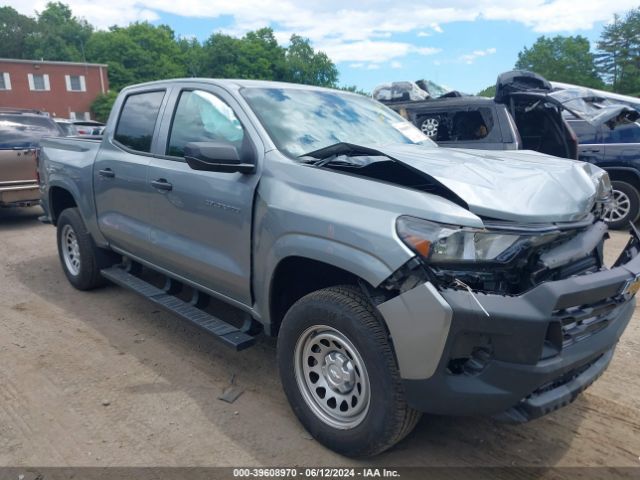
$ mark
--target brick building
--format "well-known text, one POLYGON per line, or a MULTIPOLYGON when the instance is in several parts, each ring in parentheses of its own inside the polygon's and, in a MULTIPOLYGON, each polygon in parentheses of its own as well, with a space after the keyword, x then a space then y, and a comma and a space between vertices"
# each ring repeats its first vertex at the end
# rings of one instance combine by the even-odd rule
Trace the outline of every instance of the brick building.
POLYGON ((90 119, 90 105, 98 94, 107 92, 109 88, 107 70, 107 65, 69 62, 8 59, 0 58, 0 107, 7 107, 36 109, 48 112, 55 117, 77 119, 90 119))

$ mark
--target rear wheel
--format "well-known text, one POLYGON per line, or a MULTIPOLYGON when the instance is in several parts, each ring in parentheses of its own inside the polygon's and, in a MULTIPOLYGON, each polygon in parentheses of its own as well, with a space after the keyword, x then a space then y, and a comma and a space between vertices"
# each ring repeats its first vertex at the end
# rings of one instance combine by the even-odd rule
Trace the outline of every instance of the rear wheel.
POLYGON ((106 281, 100 274, 100 270, 117 262, 118 257, 114 253, 97 247, 88 232, 77 208, 70 208, 63 211, 60 215, 57 222, 57 235, 58 251, 64 273, 71 284, 79 290, 89 290, 103 285, 106 281))
POLYGON ((628 183, 620 181, 612 181, 613 197, 612 203, 605 213, 604 217, 605 221, 611 229, 620 229, 628 227, 631 222, 635 222, 640 212, 640 194, 636 188, 628 183))
POLYGON ((363 293, 353 286, 328 287, 308 294, 293 305, 283 320, 278 339, 278 367, 285 392, 297 417, 314 438, 327 447, 347 456, 368 456, 378 454, 398 442, 412 430, 421 415, 406 404, 401 381, 387 332, 377 312, 363 293))

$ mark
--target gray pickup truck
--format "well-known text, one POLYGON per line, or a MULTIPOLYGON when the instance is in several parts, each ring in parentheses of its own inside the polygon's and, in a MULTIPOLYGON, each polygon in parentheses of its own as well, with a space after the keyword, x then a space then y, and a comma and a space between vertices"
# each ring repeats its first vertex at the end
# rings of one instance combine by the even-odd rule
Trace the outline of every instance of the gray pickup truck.
POLYGON ((257 81, 190 79, 156 82, 125 88, 117 99, 102 139, 44 139, 40 159, 45 220, 56 226, 59 254, 66 277, 79 290, 91 289, 108 280, 131 289, 238 350, 251 346, 259 333, 277 337, 277 360, 283 387, 297 417, 314 437, 331 449, 349 456, 375 455, 395 444, 412 430, 422 412, 456 415, 494 415, 512 422, 525 422, 569 404, 607 368, 618 340, 632 316, 640 275, 639 241, 636 231, 612 269, 603 264, 603 245, 608 230, 600 218, 612 191, 606 173, 593 165, 527 151, 483 151, 439 148, 411 123, 376 101, 359 95, 308 86, 257 81))

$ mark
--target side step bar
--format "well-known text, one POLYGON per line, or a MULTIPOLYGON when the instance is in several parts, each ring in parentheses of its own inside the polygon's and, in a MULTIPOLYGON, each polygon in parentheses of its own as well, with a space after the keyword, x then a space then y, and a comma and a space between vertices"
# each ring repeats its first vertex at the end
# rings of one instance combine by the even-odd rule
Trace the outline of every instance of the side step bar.
POLYGON ((226 345, 238 351, 248 348, 255 343, 255 337, 224 321, 207 313, 193 305, 178 298, 164 290, 154 286, 118 266, 101 270, 101 275, 114 283, 132 290, 172 313, 186 320, 213 335, 226 345))

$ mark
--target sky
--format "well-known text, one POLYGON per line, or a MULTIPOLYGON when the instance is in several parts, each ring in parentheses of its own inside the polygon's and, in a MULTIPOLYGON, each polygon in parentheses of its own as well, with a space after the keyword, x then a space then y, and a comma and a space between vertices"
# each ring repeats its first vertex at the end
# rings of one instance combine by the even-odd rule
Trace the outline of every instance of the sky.
MULTIPOLYGON (((371 92, 377 84, 399 80, 428 79, 452 89, 472 94, 494 83, 498 74, 513 68, 520 50, 531 46, 540 35, 582 35, 588 38, 594 47, 604 25, 611 21, 612 16, 640 6, 640 0, 450 0, 446 2, 439 0, 315 0, 111 0, 104 2, 93 0, 61 0, 70 6, 76 16, 83 17, 100 30, 114 24, 123 26, 134 21, 148 21, 154 24, 169 24, 178 35, 203 40, 218 31, 240 36, 246 32, 266 26, 273 28, 280 43, 286 45, 292 33, 309 38, 315 48, 326 52, 339 68, 339 84, 352 85, 371 92)), ((3 0, 3 5, 10 5, 23 14, 31 15, 44 8, 47 0, 3 0)))

